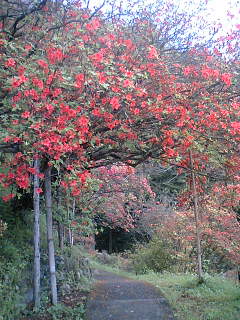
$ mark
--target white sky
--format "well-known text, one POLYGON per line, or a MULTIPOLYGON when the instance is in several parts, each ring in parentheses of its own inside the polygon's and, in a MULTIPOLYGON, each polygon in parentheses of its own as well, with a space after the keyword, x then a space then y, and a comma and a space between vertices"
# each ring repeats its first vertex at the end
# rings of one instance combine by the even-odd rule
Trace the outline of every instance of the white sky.
MULTIPOLYGON (((239 24, 240 24, 240 0, 206 0, 208 3, 207 7, 210 15, 209 17, 210 21, 217 21, 221 23, 222 23, 223 27, 226 31, 229 31, 234 25, 239 24), (228 16, 227 18, 227 13, 228 11, 235 16, 231 20, 228 16)), ((89 0, 90 7, 99 6, 103 3, 104 0, 89 0)), ((174 2, 178 5, 187 7, 187 6, 190 1, 182 0, 174 0, 174 2)), ((145 0, 144 2, 146 5, 149 4, 156 2, 156 0, 145 0)), ((115 3, 120 3, 124 4, 124 1, 118 0, 116 0, 115 3)), ((194 3, 198 4, 200 0, 193 0, 194 3)), ((88 2, 88 0, 82 1, 86 3, 88 2)), ((106 4, 108 1, 106 0, 106 4)))
POLYGON ((209 0, 209 4, 208 5, 209 9, 212 14, 213 19, 217 19, 223 24, 224 28, 230 29, 232 25, 236 24, 240 24, 240 1, 238 0, 209 0), (230 14, 234 15, 233 19, 228 18, 228 21, 226 20, 227 12, 232 13, 230 14))
POLYGON ((208 6, 210 10, 212 10, 214 16, 220 18, 224 17, 225 16, 227 11, 229 10, 232 14, 236 14, 234 15, 239 18, 240 2, 239 0, 209 0, 208 6))

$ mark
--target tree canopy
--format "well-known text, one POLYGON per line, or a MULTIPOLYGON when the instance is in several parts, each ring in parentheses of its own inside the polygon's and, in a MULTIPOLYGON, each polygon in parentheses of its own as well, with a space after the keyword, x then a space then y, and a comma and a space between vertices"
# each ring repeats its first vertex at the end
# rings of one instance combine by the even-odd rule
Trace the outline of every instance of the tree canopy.
MULTIPOLYGON (((106 11, 103 5, 91 8, 88 0, 85 4, 80 1, 18 0, 3 2, 0 12, 0 61, 2 68, 0 75, 0 119, 1 123, 0 136, 1 165, 0 180, 6 191, 3 197, 5 201, 21 195, 21 190, 30 190, 35 176, 34 199, 45 190, 46 206, 48 213, 48 225, 52 226, 52 187, 63 190, 67 196, 80 199, 88 189, 91 180, 100 176, 105 185, 101 192, 108 190, 117 191, 117 184, 113 182, 113 170, 130 169, 153 159, 163 168, 169 166, 179 173, 185 172, 189 188, 177 202, 185 207, 185 219, 192 204, 197 213, 197 200, 214 215, 216 211, 208 208, 220 205, 220 200, 215 198, 215 194, 220 192, 225 202, 221 204, 219 217, 224 216, 225 210, 231 211, 228 221, 235 231, 236 223, 230 222, 232 210, 239 204, 239 144, 240 140, 239 57, 239 24, 226 36, 217 36, 221 26, 212 25, 204 15, 205 1, 200 1, 198 8, 188 1, 189 8, 195 8, 186 12, 173 1, 166 0, 145 7, 141 1, 119 5, 110 0, 106 11), (206 199, 205 193, 212 194, 213 201, 206 199), (201 35, 202 28, 208 31, 201 35)), ((120 221, 109 213, 111 198, 106 212, 112 223, 131 225, 132 217, 123 210, 126 194, 121 193, 122 201, 115 195, 115 210, 122 213, 120 221)), ((122 173, 114 178, 121 178, 122 188, 127 180, 127 186, 141 183, 152 193, 145 180, 130 174, 127 179, 122 173)), ((215 229, 216 223, 206 217, 206 225, 213 223, 215 229)), ((49 258, 54 266, 54 251, 49 258)), ((51 275, 55 275, 55 266, 51 271, 51 275)), ((141 195, 136 185, 134 190, 141 195)), ((49 228, 49 239, 53 239, 49 228)))

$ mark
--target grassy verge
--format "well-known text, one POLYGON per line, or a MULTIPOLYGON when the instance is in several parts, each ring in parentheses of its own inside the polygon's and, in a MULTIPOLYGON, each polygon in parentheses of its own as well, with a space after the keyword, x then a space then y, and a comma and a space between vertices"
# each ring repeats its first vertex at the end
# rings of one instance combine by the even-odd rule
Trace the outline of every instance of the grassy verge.
POLYGON ((240 287, 228 280, 225 280, 217 276, 213 276, 205 275, 205 281, 203 284, 199 285, 195 276, 190 274, 177 274, 166 273, 162 274, 148 274, 143 276, 139 276, 138 278, 152 283, 161 290, 173 308, 178 319, 187 320, 239 320, 240 316, 240 287))
POLYGON ((102 265, 96 262, 93 262, 93 267, 117 273, 117 274, 149 282, 158 288, 168 300, 174 311, 175 315, 178 320, 240 320, 240 286, 233 283, 218 276, 205 275, 205 282, 199 286, 196 276, 189 274, 179 274, 165 273, 159 274, 153 273, 149 273, 142 275, 136 275, 122 271, 119 267, 114 268, 110 266, 102 265))

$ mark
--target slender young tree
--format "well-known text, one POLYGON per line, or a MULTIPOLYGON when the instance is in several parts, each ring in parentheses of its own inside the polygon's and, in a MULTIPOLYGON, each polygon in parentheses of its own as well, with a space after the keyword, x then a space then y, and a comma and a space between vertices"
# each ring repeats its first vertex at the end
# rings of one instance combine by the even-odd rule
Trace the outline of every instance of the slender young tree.
POLYGON ((196 234, 197 257, 198 282, 203 284, 204 279, 203 277, 202 260, 201 239, 201 232, 199 216, 198 202, 198 198, 196 184, 196 179, 194 169, 194 165, 193 160, 192 151, 190 148, 189 153, 190 162, 191 174, 191 186, 192 190, 191 190, 193 201, 193 208, 195 220, 196 234))
POLYGON ((58 245, 61 250, 63 249, 64 245, 64 226, 62 222, 62 196, 61 189, 59 186, 57 189, 57 200, 56 198, 57 204, 57 211, 58 219, 57 223, 58 229, 58 245), (60 222, 59 220, 60 218, 60 222))
POLYGON ((34 305, 37 310, 40 306, 40 210, 39 179, 39 160, 35 158, 34 163, 34 167, 35 171, 34 176, 34 202, 33 200, 34 208, 34 271, 33 275, 34 279, 34 291, 33 289, 34 295, 34 305))
POLYGON ((52 301, 53 305, 56 305, 58 301, 57 294, 56 272, 55 257, 54 243, 53 234, 53 227, 52 206, 52 201, 51 180, 51 167, 47 166, 45 170, 45 201, 46 205, 47 221, 47 233, 48 251, 49 265, 50 277, 51 293, 52 301))

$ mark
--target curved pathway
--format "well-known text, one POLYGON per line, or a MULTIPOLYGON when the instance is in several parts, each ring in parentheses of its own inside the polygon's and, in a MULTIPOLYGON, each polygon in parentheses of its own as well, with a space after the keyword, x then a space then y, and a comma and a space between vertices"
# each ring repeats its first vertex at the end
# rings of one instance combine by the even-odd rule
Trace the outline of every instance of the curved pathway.
POLYGON ((166 299, 160 295, 160 292, 150 284, 140 281, 134 280, 104 271, 96 270, 94 273, 95 285, 88 299, 86 316, 88 320, 174 320, 173 314, 166 299))

